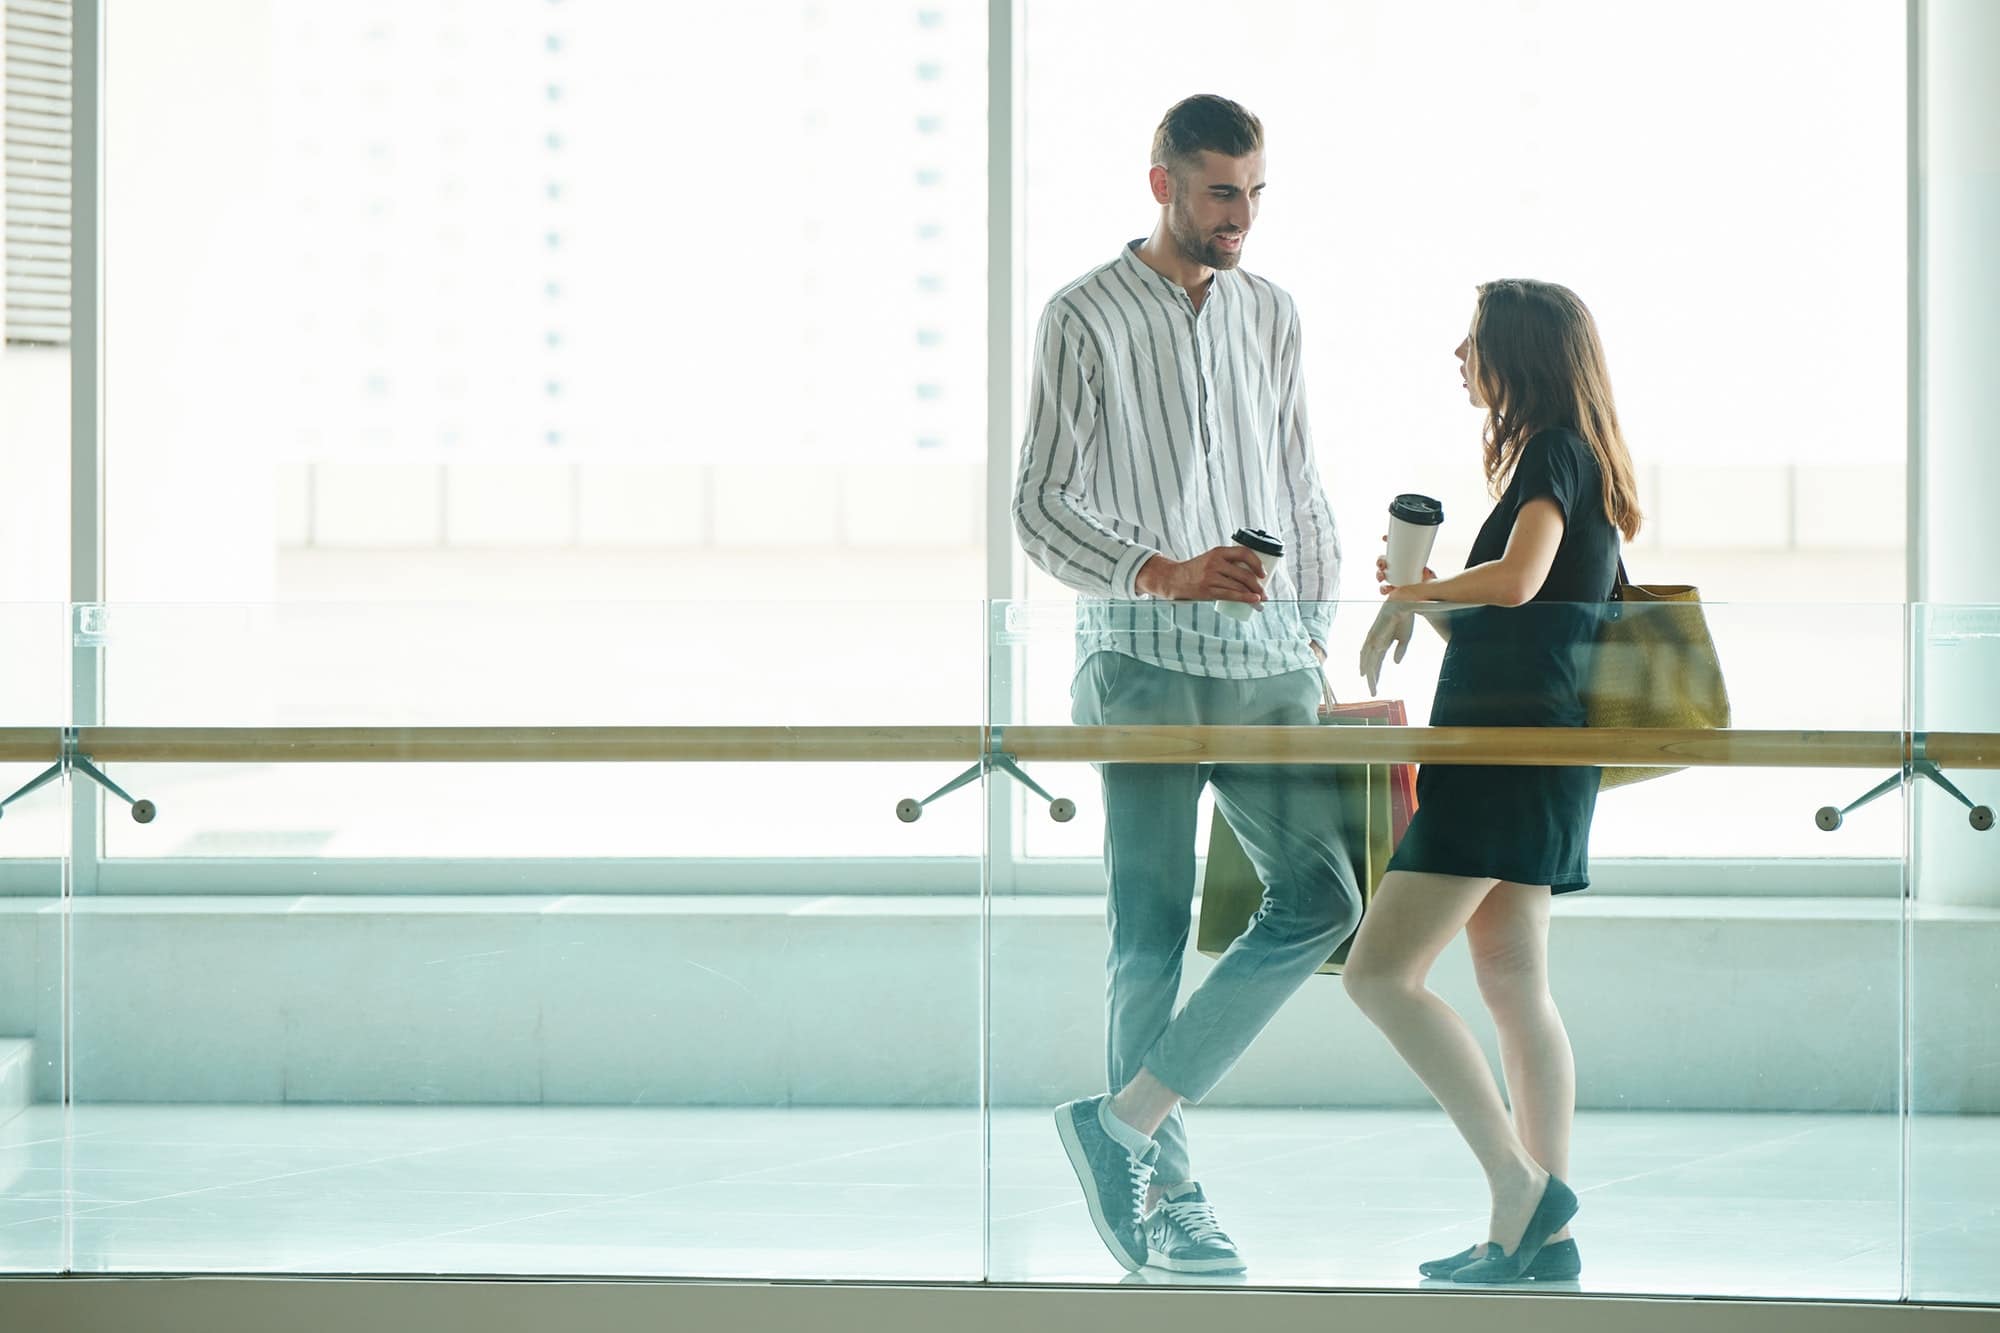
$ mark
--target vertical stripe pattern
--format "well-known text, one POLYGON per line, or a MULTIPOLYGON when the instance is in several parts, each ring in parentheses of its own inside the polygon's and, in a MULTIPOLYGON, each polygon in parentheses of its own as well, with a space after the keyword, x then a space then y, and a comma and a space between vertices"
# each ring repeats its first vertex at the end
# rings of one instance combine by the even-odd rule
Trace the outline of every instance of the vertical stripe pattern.
POLYGON ((1032 561, 1079 593, 1079 662, 1096 651, 1117 651, 1158 666, 1201 676, 1254 679, 1317 666, 1307 640, 1325 643, 1338 583, 1340 552, 1334 521, 1314 459, 1301 376, 1299 323, 1293 299, 1271 282, 1240 270, 1218 271, 1199 312, 1181 287, 1139 260, 1134 241, 1119 257, 1059 291, 1044 309, 1035 339, 1027 426, 1012 512, 1017 534, 1032 561), (1266 586, 1270 601, 1245 623, 1221 616, 1208 604, 1140 598, 1133 583, 1140 567, 1155 554, 1182 561, 1224 544, 1243 526, 1267 530, 1285 541, 1286 558, 1266 586))

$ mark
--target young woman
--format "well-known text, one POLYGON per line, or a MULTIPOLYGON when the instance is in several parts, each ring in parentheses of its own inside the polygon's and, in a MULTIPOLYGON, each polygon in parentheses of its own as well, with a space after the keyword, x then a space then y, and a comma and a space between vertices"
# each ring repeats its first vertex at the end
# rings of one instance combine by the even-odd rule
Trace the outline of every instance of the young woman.
MULTIPOLYGON (((1486 1243, 1422 1266, 1423 1273, 1473 1283, 1575 1277, 1581 1266, 1566 1227, 1578 1203, 1565 1182, 1574 1100, 1574 1065, 1567 1034, 1547 987, 1547 931, 1552 895, 1587 887, 1587 842, 1600 780, 1596 767, 1425 766, 1420 770, 1418 810, 1363 920, 1344 973, 1346 989, 1435 1096, 1474 1152, 1488 1179, 1492 1207, 1486 1243), (1436 956, 1465 929, 1481 993, 1498 1029, 1512 1116, 1464 1019, 1425 986, 1436 956)), ((1634 537, 1640 523, 1633 469, 1621 435, 1595 321, 1575 294, 1555 284, 1511 279, 1481 286, 1469 334, 1456 350, 1470 401, 1486 410, 1483 468, 1497 503, 1476 538, 1464 573, 1400 588, 1386 584, 1386 560, 1377 564, 1387 602, 1362 651, 1362 672, 1373 681, 1391 644, 1401 656, 1418 613, 1448 639, 1430 721, 1433 726, 1584 726, 1581 695, 1602 604, 1614 590, 1621 535, 1634 537)))

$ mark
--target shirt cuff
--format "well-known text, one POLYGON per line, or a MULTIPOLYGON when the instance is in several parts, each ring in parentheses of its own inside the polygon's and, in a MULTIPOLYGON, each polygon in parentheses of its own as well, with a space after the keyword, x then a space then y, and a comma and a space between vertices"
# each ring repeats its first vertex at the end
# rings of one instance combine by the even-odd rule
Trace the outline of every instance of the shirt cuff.
POLYGON ((1154 556, 1162 553, 1149 548, 1134 545, 1114 566, 1111 582, 1114 596, 1135 601, 1141 596, 1136 587, 1136 577, 1141 567, 1154 556))

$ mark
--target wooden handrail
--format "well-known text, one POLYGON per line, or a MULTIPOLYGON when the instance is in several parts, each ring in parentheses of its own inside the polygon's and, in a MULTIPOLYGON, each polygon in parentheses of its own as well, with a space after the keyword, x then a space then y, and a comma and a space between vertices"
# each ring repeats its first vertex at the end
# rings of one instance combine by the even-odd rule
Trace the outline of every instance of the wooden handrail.
POLYGON ((61 750, 61 731, 46 727, 0 727, 0 762, 52 763, 59 757, 61 750))
POLYGON ((1943 768, 1984 769, 2000 767, 2000 736, 1993 733, 1955 732, 1927 732, 1921 733, 1924 743, 1924 756, 1943 768))
POLYGON ((1591 765, 1724 767, 1891 768, 1901 765, 1908 745, 1901 733, 1886 731, 1855 732, 1459 727, 1131 727, 1018 727, 1004 729, 1005 748, 1023 762, 1084 760, 1147 763, 1303 763, 1422 762, 1517 766, 1568 766, 1591 765))
POLYGON ((81 728, 77 748, 101 763, 644 762, 972 762, 980 753, 982 729, 976 726, 890 727, 659 727, 579 727, 81 728))
MULTIPOLYGON (((1909 739, 1898 731, 1658 730, 1643 729, 1177 726, 1012 726, 1000 728, 1001 749, 1022 762, 1249 763, 1455 762, 1500 765, 1650 765, 1702 767, 1898 768, 1909 756, 1909 739)), ((217 728, 95 727, 79 729, 78 750, 101 763, 641 762, 973 762, 980 754, 984 732, 975 726, 843 727, 375 727, 217 728)), ((1925 756, 1950 769, 2000 769, 2000 734, 1928 733, 1925 756)), ((0 729, 0 759, 52 761, 60 749, 60 733, 49 729, 0 729)))

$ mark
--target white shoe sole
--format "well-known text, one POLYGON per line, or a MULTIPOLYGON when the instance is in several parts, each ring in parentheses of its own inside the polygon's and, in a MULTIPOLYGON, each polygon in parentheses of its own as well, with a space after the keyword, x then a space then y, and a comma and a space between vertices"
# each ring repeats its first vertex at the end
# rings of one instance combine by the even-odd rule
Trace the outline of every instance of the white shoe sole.
POLYGON ((1146 1266, 1168 1272, 1194 1274, 1233 1274, 1245 1272, 1247 1267, 1242 1259, 1175 1260, 1156 1252, 1149 1252, 1146 1266))
POLYGON ((1056 1108, 1054 1117, 1058 1134, 1084 1195, 1088 1213, 1102 1241, 1115 1259, 1127 1272, 1136 1272, 1144 1266, 1143 1261, 1129 1256, 1117 1240, 1115 1231, 1107 1222, 1088 1158, 1076 1134, 1072 1114, 1068 1106, 1056 1108))

